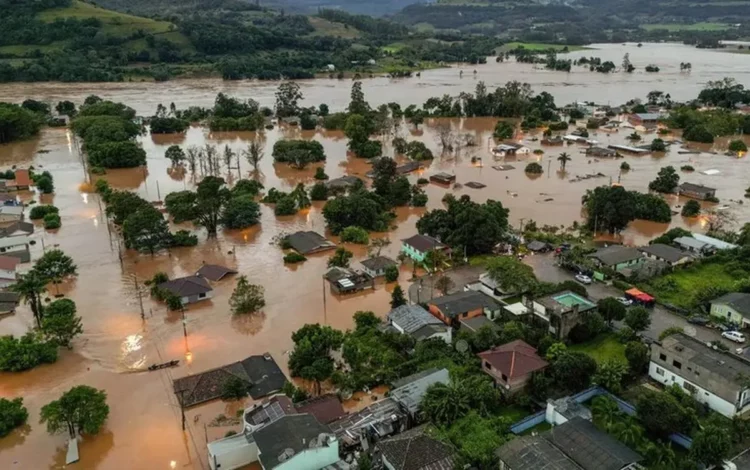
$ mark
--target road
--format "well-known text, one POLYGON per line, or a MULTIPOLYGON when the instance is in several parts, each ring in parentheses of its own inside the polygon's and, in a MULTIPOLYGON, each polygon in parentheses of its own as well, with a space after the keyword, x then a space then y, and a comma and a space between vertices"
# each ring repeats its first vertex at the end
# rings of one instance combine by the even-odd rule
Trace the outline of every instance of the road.
MULTIPOLYGON (((644 336, 656 340, 661 332, 672 326, 681 327, 689 335, 705 342, 709 342, 717 340, 722 342, 733 351, 742 345, 732 342, 721 337, 718 330, 690 324, 685 318, 670 311, 656 304, 652 311, 650 329, 643 332, 644 336)), ((573 273, 558 267, 554 262, 554 255, 550 254, 537 254, 525 257, 524 262, 533 268, 536 276, 540 281, 557 283, 569 280, 575 280, 573 273)), ((621 297, 623 292, 618 289, 599 282, 595 282, 586 286, 590 298, 597 301, 606 297, 621 297)))

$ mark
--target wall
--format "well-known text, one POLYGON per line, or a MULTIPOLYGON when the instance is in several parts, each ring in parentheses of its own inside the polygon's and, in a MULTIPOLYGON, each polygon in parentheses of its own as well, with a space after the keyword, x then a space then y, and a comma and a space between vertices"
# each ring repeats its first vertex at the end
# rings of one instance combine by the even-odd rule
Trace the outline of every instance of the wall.
POLYGON ((221 439, 208 443, 208 462, 211 470, 234 470, 249 464, 258 460, 258 448, 255 442, 249 443, 243 434, 239 434, 228 438, 221 439))
POLYGON ((450 328, 446 328, 444 332, 434 334, 428 338, 427 339, 437 338, 441 339, 447 343, 448 345, 452 344, 452 329, 450 328))
POLYGON ((731 307, 728 304, 712 303, 710 313, 713 316, 719 317, 727 319, 733 323, 738 324, 743 324, 743 322, 747 322, 744 317, 731 307))
MULTIPOLYGON (((675 383, 679 385, 684 389, 684 385, 686 382, 694 386, 698 391, 692 396, 699 402, 704 403, 712 409, 730 418, 734 416, 736 412, 734 404, 725 400, 689 381, 665 368, 662 364, 651 361, 649 368, 649 376, 653 379, 667 386, 675 383), (663 374, 658 372, 663 370, 663 374)), ((691 391, 685 390, 689 393, 691 391)))
POLYGON ((419 262, 423 262, 425 257, 425 253, 418 251, 409 245, 405 244, 402 244, 401 251, 411 258, 419 262))
POLYGON ((335 463, 339 460, 338 445, 338 441, 335 440, 326 446, 312 449, 307 449, 297 454, 292 458, 274 467, 274 470, 318 470, 335 463))

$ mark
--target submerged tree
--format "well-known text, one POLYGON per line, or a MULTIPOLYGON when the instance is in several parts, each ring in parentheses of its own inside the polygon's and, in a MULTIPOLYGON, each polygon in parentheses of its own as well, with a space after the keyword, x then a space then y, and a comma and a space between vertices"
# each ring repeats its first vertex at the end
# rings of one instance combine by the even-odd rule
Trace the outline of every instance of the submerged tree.
POLYGON ((61 250, 57 249, 53 249, 45 253, 42 257, 38 259, 33 269, 39 273, 43 279, 53 283, 56 287, 64 278, 77 275, 77 267, 71 258, 61 250))
POLYGON ((245 314, 258 312, 265 306, 264 291, 263 286, 250 284, 245 276, 239 276, 237 284, 229 300, 230 307, 233 314, 245 314))
POLYGON ((23 301, 29 305, 36 322, 38 328, 41 328, 44 308, 41 296, 46 290, 47 280, 37 271, 33 269, 25 274, 19 274, 16 283, 10 286, 10 290, 18 294, 23 301))
POLYGON ((44 317, 42 323, 42 330, 45 336, 61 346, 71 348, 70 344, 73 338, 83 332, 83 330, 80 317, 76 315, 77 310, 74 301, 67 299, 61 299, 53 302, 45 308, 44 317))
POLYGON ((109 407, 106 402, 106 392, 85 385, 81 385, 72 388, 66 392, 58 399, 42 407, 40 417, 40 423, 46 423, 48 432, 52 434, 67 430, 71 439, 75 438, 80 434, 97 434, 100 430, 109 415, 109 407))
POLYGON ((557 157, 557 161, 561 162, 560 163, 560 170, 564 172, 566 168, 567 163, 573 159, 565 152, 563 152, 557 157))
POLYGON ((261 144, 258 140, 253 140, 248 146, 247 150, 243 151, 243 153, 249 164, 253 167, 253 171, 257 174, 259 173, 259 165, 264 155, 263 148, 261 144))

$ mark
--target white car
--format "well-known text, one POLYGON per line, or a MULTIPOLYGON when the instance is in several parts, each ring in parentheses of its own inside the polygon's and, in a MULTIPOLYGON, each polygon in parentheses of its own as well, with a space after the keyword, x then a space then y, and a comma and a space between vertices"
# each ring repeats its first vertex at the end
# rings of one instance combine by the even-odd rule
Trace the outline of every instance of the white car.
POLYGON ((735 331, 726 331, 721 334, 722 337, 738 343, 743 343, 747 340, 746 339, 743 333, 735 331))
POLYGON ((590 277, 583 274, 577 274, 575 277, 576 280, 584 284, 591 284, 592 281, 590 277))
POLYGON ((634 303, 633 302, 632 300, 625 297, 620 297, 616 299, 624 306, 630 306, 634 303))

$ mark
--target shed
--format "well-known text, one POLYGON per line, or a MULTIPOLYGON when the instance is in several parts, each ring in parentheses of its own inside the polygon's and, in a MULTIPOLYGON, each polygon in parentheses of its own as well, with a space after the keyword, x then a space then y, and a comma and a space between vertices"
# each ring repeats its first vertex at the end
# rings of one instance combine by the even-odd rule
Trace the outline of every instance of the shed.
POLYGON ((707 200, 715 198, 716 189, 706 186, 700 184, 696 184, 688 182, 684 182, 678 186, 679 195, 700 200, 707 200))
POLYGON ((220 280, 226 276, 231 274, 235 274, 238 272, 236 270, 222 266, 213 264, 203 264, 196 274, 198 276, 200 276, 215 282, 220 280))
POLYGON ((286 239, 293 249, 299 253, 304 255, 316 253, 329 250, 336 248, 336 244, 327 239, 321 235, 313 231, 299 231, 287 236, 286 239))
POLYGON ((194 275, 175 279, 159 284, 159 288, 164 289, 181 299, 183 304, 188 304, 211 298, 211 294, 213 290, 206 280, 200 276, 194 275))
POLYGON ((442 172, 429 176, 430 181, 438 184, 449 185, 456 181, 456 177, 455 175, 443 172, 442 172))

